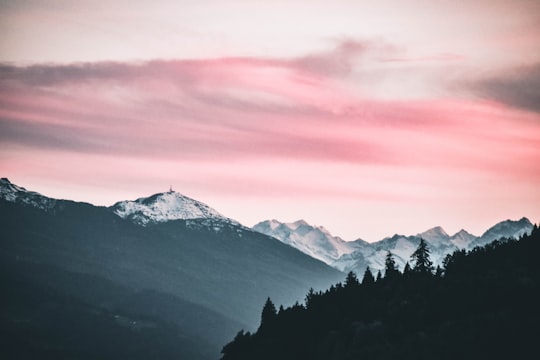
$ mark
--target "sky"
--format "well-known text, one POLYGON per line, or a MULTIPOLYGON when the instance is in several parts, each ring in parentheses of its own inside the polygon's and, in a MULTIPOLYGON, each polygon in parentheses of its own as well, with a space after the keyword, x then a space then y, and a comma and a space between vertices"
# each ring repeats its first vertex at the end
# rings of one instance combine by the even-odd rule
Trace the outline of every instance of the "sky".
POLYGON ((254 1, 242 0, 76 1, 0 0, 0 175, 23 187, 49 196, 106 205, 173 189, 203 202, 248 226, 269 218, 287 222, 303 219, 347 240, 375 241, 394 234, 415 234, 440 225, 451 235, 463 228, 478 236, 497 221, 527 217, 534 222, 540 222, 540 2, 522 0, 430 1, 292 0, 254 1))

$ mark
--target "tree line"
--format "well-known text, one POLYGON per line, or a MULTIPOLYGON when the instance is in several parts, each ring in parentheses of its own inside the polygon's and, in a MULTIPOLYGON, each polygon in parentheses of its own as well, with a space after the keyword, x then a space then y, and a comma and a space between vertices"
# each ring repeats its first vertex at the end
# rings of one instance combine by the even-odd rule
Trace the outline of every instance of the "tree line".
POLYGON ((540 253, 540 232, 536 224, 530 235, 524 235, 519 240, 501 239, 470 251, 460 250, 446 256, 441 266, 434 267, 428 245, 423 238, 403 270, 398 269, 393 254, 389 251, 386 256, 384 272, 373 273, 368 266, 360 280, 354 272, 347 273, 344 282, 335 284, 325 291, 310 289, 303 303, 277 308, 269 297, 262 309, 260 326, 255 333, 240 331, 232 342, 224 346, 222 360, 264 359, 319 359, 323 360, 374 359, 463 359, 525 358, 536 352, 535 341, 540 333, 538 325, 540 318, 540 274, 538 260, 540 253))

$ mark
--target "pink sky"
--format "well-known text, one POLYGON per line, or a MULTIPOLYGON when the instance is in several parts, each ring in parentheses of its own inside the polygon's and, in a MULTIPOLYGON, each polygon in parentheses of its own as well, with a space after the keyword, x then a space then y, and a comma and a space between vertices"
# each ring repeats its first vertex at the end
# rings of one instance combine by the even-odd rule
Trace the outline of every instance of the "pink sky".
POLYGON ((202 201, 246 225, 270 218, 286 221, 304 219, 350 241, 360 237, 371 242, 393 233, 414 234, 440 224, 451 234, 463 228, 478 235, 498 221, 525 216, 540 222, 540 5, 534 1, 380 1, 376 4, 366 1, 114 1, 55 1, 46 5, 33 1, 0 2, 0 176, 49 196, 79 200, 104 205, 168 190, 170 183, 179 192, 202 201))

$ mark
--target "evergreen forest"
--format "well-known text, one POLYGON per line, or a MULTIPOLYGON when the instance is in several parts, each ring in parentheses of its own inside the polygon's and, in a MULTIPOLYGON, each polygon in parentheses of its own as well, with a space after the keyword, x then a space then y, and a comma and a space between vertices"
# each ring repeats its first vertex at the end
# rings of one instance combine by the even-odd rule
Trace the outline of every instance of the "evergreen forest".
POLYGON ((392 252, 387 254, 384 273, 373 274, 369 268, 359 277, 350 271, 343 283, 337 283, 324 292, 309 291, 303 304, 298 303, 288 308, 278 307, 268 298, 262 310, 260 326, 254 334, 240 330, 232 342, 224 346, 221 360, 282 359, 344 360, 355 359, 516 359, 535 358, 538 351, 536 342, 540 334, 540 230, 536 224, 530 235, 524 235, 518 240, 501 239, 470 251, 457 251, 446 257, 442 266, 434 268, 427 243, 423 239, 404 269, 397 269, 392 252))

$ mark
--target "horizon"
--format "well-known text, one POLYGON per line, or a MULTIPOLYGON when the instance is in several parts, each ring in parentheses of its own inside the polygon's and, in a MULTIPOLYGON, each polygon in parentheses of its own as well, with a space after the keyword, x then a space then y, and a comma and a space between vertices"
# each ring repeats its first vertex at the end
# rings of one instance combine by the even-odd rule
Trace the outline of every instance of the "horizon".
POLYGON ((244 0, 212 1, 76 1, 59 0, 51 4, 33 0, 0 2, 0 174, 20 186, 53 198, 65 198, 106 206, 120 200, 135 199, 171 187, 248 226, 274 217, 283 222, 305 221, 325 227, 329 232, 350 242, 358 238, 374 243, 390 233, 414 234, 439 225, 451 234, 464 229, 476 236, 503 219, 540 219, 540 52, 540 3, 523 0, 485 0, 463 3, 418 0, 369 2, 302 0, 251 3, 244 0))
MULTIPOLYGON (((240 222, 241 225, 251 228, 260 223, 268 221, 270 222, 275 221, 287 225, 291 225, 299 222, 303 222, 315 228, 322 228, 330 233, 334 237, 338 237, 345 241, 350 242, 360 240, 366 241, 370 243, 374 243, 395 236, 417 236, 423 233, 440 227, 449 237, 455 236, 460 232, 464 231, 476 237, 480 237, 492 227, 504 221, 520 221, 524 219, 531 221, 526 215, 519 218, 502 219, 494 223, 479 233, 475 233, 464 228, 462 228, 456 231, 447 231, 444 226, 438 225, 434 225, 424 230, 411 233, 402 233, 389 231, 389 233, 383 237, 373 240, 367 240, 361 236, 350 240, 345 239, 338 234, 336 234, 329 230, 327 228, 324 224, 315 224, 305 220, 306 219, 299 219, 292 221, 281 221, 274 218, 264 219, 252 224, 244 224, 240 222)), ((168 191, 158 192, 144 196, 140 196, 134 199, 121 199, 108 204, 97 204, 87 201, 80 201, 96 206, 113 207, 117 202, 128 201, 134 201, 151 197, 156 195, 169 193, 173 192, 196 201, 201 202, 197 199, 191 197, 175 190, 170 187, 168 191)), ((2 180, 6 180, 12 184, 25 190, 31 192, 36 192, 43 196, 59 200, 77 201, 77 200, 65 197, 52 197, 42 193, 13 182, 8 177, 2 177, 2 180)), ((220 214, 233 220, 237 220, 219 211, 220 214)), ((204 204, 215 210, 212 206, 213 205, 202 202, 204 204)), ((536 223, 533 219, 532 224, 536 223)))

